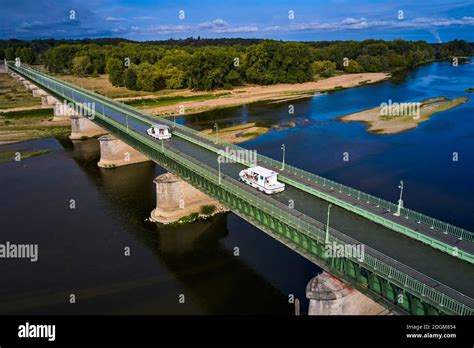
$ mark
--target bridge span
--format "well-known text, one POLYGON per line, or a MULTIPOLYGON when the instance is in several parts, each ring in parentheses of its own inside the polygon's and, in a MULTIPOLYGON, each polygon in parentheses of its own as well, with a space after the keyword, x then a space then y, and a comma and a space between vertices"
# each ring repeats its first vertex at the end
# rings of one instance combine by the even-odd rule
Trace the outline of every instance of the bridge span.
POLYGON ((25 66, 18 67, 9 63, 8 68, 55 97, 76 104, 95 103, 95 115, 91 121, 150 158, 161 166, 178 175, 186 181, 287 246, 374 299, 381 301, 388 307, 402 313, 419 314, 453 314, 474 315, 474 289, 472 285, 474 278, 474 235, 468 231, 405 208, 400 209, 400 216, 395 216, 397 205, 293 167, 261 155, 257 157, 257 164, 280 172, 279 178, 286 183, 286 191, 269 197, 238 181, 238 172, 252 164, 225 151, 225 149, 242 150, 239 146, 224 143, 167 119, 148 114, 25 66), (342 245, 365 245, 364 258, 348 257, 328 257, 325 252, 327 243, 336 243, 342 245), (174 137, 166 141, 159 141, 146 136, 146 129, 155 122, 171 125, 174 137), (327 241, 325 220, 328 202, 334 205, 327 241), (227 156, 230 163, 218 163, 219 156, 227 156), (294 201, 294 207, 288 207, 289 200, 294 201))

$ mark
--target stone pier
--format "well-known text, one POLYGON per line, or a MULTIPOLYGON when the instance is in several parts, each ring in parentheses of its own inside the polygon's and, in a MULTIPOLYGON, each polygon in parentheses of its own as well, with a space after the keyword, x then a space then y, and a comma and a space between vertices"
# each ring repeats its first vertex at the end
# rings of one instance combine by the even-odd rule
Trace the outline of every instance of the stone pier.
POLYGON ((24 80, 23 82, 24 88, 25 86, 28 90, 32 90, 36 88, 37 88, 37 86, 27 80, 24 80))
POLYGON ((104 168, 112 168, 122 166, 150 161, 149 158, 114 136, 110 134, 102 136, 98 139, 100 143, 100 161, 98 162, 98 166, 104 168))
POLYGON ((56 98, 48 94, 41 96, 42 106, 55 106, 56 104, 60 104, 60 101, 56 98))
POLYGON ((53 121, 62 121, 67 120, 73 116, 77 114, 76 110, 63 103, 58 103, 54 105, 54 116, 52 120, 53 121))
POLYGON ((102 135, 107 134, 107 131, 98 126, 86 117, 77 115, 73 115, 71 118, 71 135, 68 137, 72 140, 78 140, 90 138, 95 137, 102 135))
POLYGON ((220 204, 175 175, 171 173, 166 173, 157 177, 154 181, 156 185, 157 198, 156 203, 156 208, 151 212, 150 221, 166 224, 175 222, 184 217, 194 213, 200 213, 202 206, 215 206, 215 213, 226 211, 225 207, 220 204))
POLYGON ((37 87, 38 88, 34 88, 31 90, 34 97, 41 97, 47 95, 47 93, 43 90, 37 87))
POLYGON ((310 300, 308 315, 385 315, 390 314, 390 311, 378 303, 375 302, 360 292, 339 280, 326 272, 322 272, 308 283, 306 290, 306 297, 310 300))

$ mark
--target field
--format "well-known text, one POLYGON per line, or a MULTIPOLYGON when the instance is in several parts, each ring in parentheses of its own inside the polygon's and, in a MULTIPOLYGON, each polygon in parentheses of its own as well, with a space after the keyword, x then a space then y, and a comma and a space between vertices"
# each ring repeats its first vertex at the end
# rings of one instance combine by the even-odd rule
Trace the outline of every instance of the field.
POLYGON ((0 144, 5 144, 39 138, 43 138, 55 136, 65 136, 69 134, 70 130, 70 120, 66 120, 57 122, 52 122, 53 113, 53 109, 37 109, 35 110, 28 110, 0 113, 0 144))
POLYGON ((0 109, 7 109, 21 107, 41 107, 41 98, 33 97, 31 92, 17 82, 7 74, 0 74, 0 109))

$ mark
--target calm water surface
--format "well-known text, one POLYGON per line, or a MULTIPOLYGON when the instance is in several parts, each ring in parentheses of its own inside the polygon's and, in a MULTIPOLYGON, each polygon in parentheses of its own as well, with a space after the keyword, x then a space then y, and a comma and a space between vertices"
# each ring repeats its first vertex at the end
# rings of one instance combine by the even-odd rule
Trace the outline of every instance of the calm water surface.
MULTIPOLYGON (((1 206, 0 215, 1 243, 38 243, 40 260, 35 263, 24 260, 0 260, 1 287, 0 292, 0 313, 30 314, 291 314, 293 310, 287 299, 289 293, 303 300, 305 284, 321 270, 251 225, 231 213, 185 227, 162 227, 148 222, 147 218, 155 203, 154 177, 164 172, 159 166, 149 163, 107 170, 97 168, 98 144, 94 139, 75 143, 59 139, 44 139, 0 147, 0 149, 53 149, 50 153, 16 162, 0 163, 1 206), (68 303, 70 294, 76 294, 76 304, 68 303), (178 303, 179 294, 185 294, 185 304, 178 303), (70 209, 70 199, 75 199, 76 209, 70 209), (125 247, 130 247, 131 256, 124 256, 125 247), (239 247, 240 255, 234 256, 234 247, 239 247)), ((268 133, 243 145, 275 158, 281 158, 280 145, 285 142, 288 162, 302 168, 393 201, 398 200, 398 180, 405 180, 405 206, 474 231, 474 208, 474 151, 473 95, 463 91, 473 85, 474 65, 468 64, 454 68, 446 63, 434 63, 410 72, 399 84, 389 81, 296 101, 273 104, 261 103, 209 112, 178 120, 199 129, 211 127, 215 121, 223 126, 253 121, 284 125, 295 121, 296 127, 268 133), (470 96, 469 103, 437 115, 414 130, 395 135, 376 135, 367 133, 365 124, 337 122, 338 116, 375 106, 388 101, 416 101, 442 95, 449 97, 470 96), (295 105, 295 115, 288 115, 288 104, 295 105), (459 153, 459 162, 452 162, 453 151, 459 153), (343 161, 343 152, 349 152, 349 162, 343 161)), ((301 309, 306 310, 307 302, 303 301, 301 309)))

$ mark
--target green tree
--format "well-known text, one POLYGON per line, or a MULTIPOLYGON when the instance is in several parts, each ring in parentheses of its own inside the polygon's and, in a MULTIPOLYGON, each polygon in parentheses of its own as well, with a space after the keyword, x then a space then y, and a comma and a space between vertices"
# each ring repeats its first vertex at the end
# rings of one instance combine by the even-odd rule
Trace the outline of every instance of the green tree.
POLYGON ((239 53, 235 50, 230 48, 214 47, 204 47, 196 50, 191 58, 187 72, 187 80, 190 88, 197 90, 211 90, 224 87, 225 84, 230 82, 225 78, 233 69, 240 73, 240 64, 237 65, 236 62, 241 60, 239 53))
POLYGON ((167 50, 161 60, 158 61, 157 64, 160 68, 164 69, 170 66, 174 66, 183 71, 186 71, 190 63, 191 58, 191 54, 181 49, 171 49, 167 50))
POLYGON ((249 46, 246 52, 246 75, 247 81, 260 84, 287 83, 298 83, 312 80, 313 77, 311 69, 312 55, 309 46, 305 44, 292 42, 286 43, 266 40, 256 45, 249 46))
POLYGON ((169 67, 161 71, 166 81, 166 88, 173 89, 177 89, 182 88, 186 85, 184 85, 185 81, 185 73, 176 67, 174 66, 169 66, 169 67))
POLYGON ((12 61, 15 60, 16 56, 15 57, 15 52, 14 48, 10 47, 9 47, 5 49, 5 57, 8 61, 12 61))
POLYGON ((123 63, 120 59, 114 58, 110 58, 107 60, 106 67, 106 72, 108 73, 109 77, 109 81, 115 86, 124 86, 124 71, 125 69, 123 63))
POLYGON ((138 65, 136 70, 137 76, 137 85, 140 90, 148 91, 152 92, 153 91, 160 90, 166 87, 166 80, 164 75, 153 65, 149 63, 143 63, 138 65))
POLYGON ((377 56, 361 55, 357 57, 357 61, 363 69, 364 71, 369 72, 375 72, 382 71, 382 63, 380 59, 381 58, 377 56))
POLYGON ((311 64, 312 73, 317 75, 321 75, 323 77, 329 77, 333 75, 335 70, 336 70, 336 63, 329 61, 316 61, 311 64))
POLYGON ((134 67, 129 67, 129 68, 125 70, 124 77, 124 83, 125 87, 131 90, 138 90, 137 81, 137 73, 134 67))
POLYGON ((32 48, 28 47, 24 47, 19 50, 19 55, 21 62, 28 63, 26 64, 31 64, 35 62, 35 55, 32 48))
POLYGON ((347 66, 344 67, 345 72, 350 73, 358 73, 362 72, 362 68, 358 62, 354 60, 350 59, 348 62, 347 66))
POLYGON ((80 50, 80 46, 76 45, 61 45, 51 49, 46 52, 45 57, 45 64, 48 69, 52 72, 57 73, 71 73, 72 61, 76 54, 80 50))
POLYGON ((72 69, 72 73, 77 76, 84 76, 88 75, 92 73, 92 64, 90 59, 89 56, 78 56, 73 59, 72 69))

